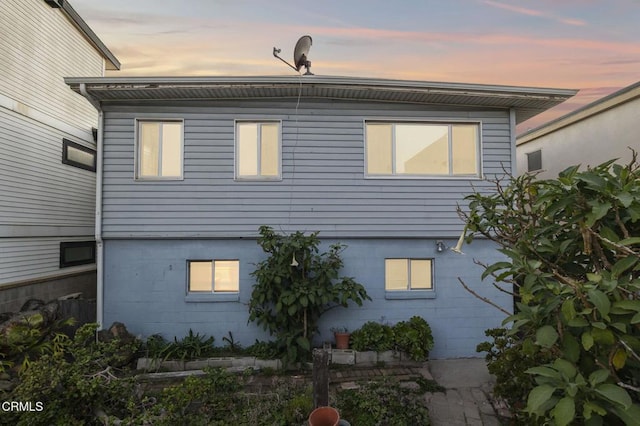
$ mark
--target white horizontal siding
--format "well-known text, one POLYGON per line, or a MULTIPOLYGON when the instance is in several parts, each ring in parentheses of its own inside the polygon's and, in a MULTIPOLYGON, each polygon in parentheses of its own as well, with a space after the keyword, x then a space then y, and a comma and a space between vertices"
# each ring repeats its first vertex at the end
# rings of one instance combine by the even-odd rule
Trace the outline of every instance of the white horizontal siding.
POLYGON ((93 269, 96 265, 86 265, 59 269, 60 253, 59 248, 61 242, 84 241, 90 241, 94 237, 74 237, 72 238, 0 238, 0 286, 17 282, 36 279, 61 273, 93 269))
POLYGON ((481 121, 483 131, 483 170, 485 175, 503 174, 511 164, 509 111, 466 111, 459 108, 447 110, 409 105, 371 103, 315 102, 303 100, 296 114, 294 102, 249 102, 243 107, 236 103, 201 106, 153 107, 109 106, 105 115, 103 232, 105 237, 222 237, 255 236, 260 225, 271 225, 282 231, 322 231, 324 236, 396 237, 457 236, 463 227, 456 213, 456 205, 462 203, 463 196, 472 192, 472 182, 476 189, 490 188, 485 181, 453 178, 431 179, 371 179, 364 176, 364 119, 481 121), (184 118, 184 181, 134 182, 134 118, 184 118), (282 120, 282 182, 234 182, 234 119, 267 119, 282 120))
POLYGON ((60 9, 51 8, 43 0, 1 0, 0 6, 0 93, 23 104, 23 108, 33 108, 54 118, 81 129, 89 129, 97 125, 97 113, 87 100, 70 90, 63 81, 63 77, 84 76, 102 76, 104 72, 103 58, 65 16, 60 9))
POLYGON ((0 189, 0 225, 77 226, 92 227, 94 223, 95 209, 95 173, 62 163, 62 139, 66 138, 95 149, 95 144, 82 141, 9 110, 0 107, 0 189))

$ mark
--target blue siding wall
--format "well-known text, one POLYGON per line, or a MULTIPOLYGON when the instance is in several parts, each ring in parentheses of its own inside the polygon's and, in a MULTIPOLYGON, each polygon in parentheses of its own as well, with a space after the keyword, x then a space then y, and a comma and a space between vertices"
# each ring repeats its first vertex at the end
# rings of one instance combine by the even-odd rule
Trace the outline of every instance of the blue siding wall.
MULTIPOLYGON (((189 329, 215 336, 217 344, 222 344, 221 338, 231 331, 236 339, 246 345, 253 343, 255 339, 269 339, 268 335, 252 323, 247 325, 248 311, 246 305, 250 298, 253 280, 250 274, 265 255, 253 239, 235 240, 111 240, 105 241, 105 326, 115 321, 123 321, 132 332, 147 336, 158 332, 168 338, 185 336, 189 329), (238 302, 185 302, 188 259, 217 259, 240 259, 240 293, 238 302)), ((373 300, 361 307, 339 308, 329 311, 322 320, 318 340, 331 340, 330 326, 344 325, 353 330, 369 320, 395 323, 415 315, 423 316, 433 328, 435 343, 431 358, 467 357, 480 356, 475 351, 476 344, 485 340, 484 330, 501 325, 504 314, 466 292, 456 278, 461 277, 472 289, 510 311, 512 304, 509 296, 496 290, 489 282, 480 282, 481 268, 473 263, 474 259, 490 262, 498 260, 499 255, 493 244, 487 241, 477 240, 464 248, 465 255, 458 255, 448 250, 442 253, 435 252, 435 239, 343 239, 323 241, 323 248, 337 240, 349 246, 343 253, 345 264, 343 275, 353 276, 366 287, 373 300), (435 277, 435 299, 385 300, 384 281, 384 260, 388 257, 425 257, 434 259, 435 277)), ((455 245, 455 239, 444 240, 449 247, 455 245)))
POLYGON ((483 176, 504 175, 511 165, 511 145, 508 110, 467 110, 460 108, 403 104, 323 101, 302 99, 297 109, 295 100, 252 101, 168 106, 105 106, 103 231, 105 238, 220 238, 255 237, 259 224, 271 223, 286 231, 319 230, 327 237, 453 237, 458 235, 462 227, 455 211, 456 203, 462 203, 462 195, 472 191, 471 180, 478 191, 485 190, 491 186, 479 179, 449 178, 427 179, 365 179, 364 124, 366 119, 468 121, 481 123, 483 176), (134 130, 135 118, 184 118, 184 181, 141 182, 134 180, 134 130), (234 119, 259 119, 282 120, 282 182, 234 182, 234 119))

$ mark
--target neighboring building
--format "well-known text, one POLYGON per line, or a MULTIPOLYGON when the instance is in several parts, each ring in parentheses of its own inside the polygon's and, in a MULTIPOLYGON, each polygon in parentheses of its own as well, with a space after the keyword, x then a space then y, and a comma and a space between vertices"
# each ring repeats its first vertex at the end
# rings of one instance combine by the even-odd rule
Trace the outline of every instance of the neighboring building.
POLYGON ((51 299, 72 292, 83 292, 86 297, 95 297, 96 274, 95 255, 95 182, 96 146, 92 130, 98 126, 98 113, 88 101, 72 93, 64 83, 65 76, 103 76, 105 69, 119 69, 120 63, 65 0, 1 0, 0 5, 0 312, 17 310, 27 298, 51 299))
POLYGON ((454 246, 464 226, 455 209, 472 190, 490 191, 493 185, 483 180, 515 170, 515 125, 575 95, 571 90, 314 76, 286 77, 68 78, 66 83, 100 107, 104 125, 98 133, 99 181, 98 315, 104 326, 120 320, 135 334, 162 333, 165 337, 184 336, 191 329, 220 338, 230 332, 242 345, 267 337, 257 325, 246 323, 253 280, 250 274, 265 255, 256 243, 259 225, 270 225, 279 233, 320 231, 324 246, 339 241, 346 244, 343 273, 364 284, 373 300, 362 307, 332 310, 322 319, 320 339, 329 338, 329 327, 339 325, 354 329, 369 320, 394 323, 421 314, 433 328, 436 344, 432 357, 476 356, 475 345, 485 339, 484 330, 499 326, 505 315, 466 292, 458 281, 460 276, 471 288, 508 309, 513 304, 509 296, 480 281, 482 270, 473 260, 490 262, 500 258, 495 246, 485 240, 474 240, 463 257, 445 248, 454 246))
POLYGON ((519 173, 540 171, 539 178, 556 178, 560 172, 568 167, 579 164, 584 167, 597 165, 612 159, 617 159, 621 163, 628 163, 632 157, 631 148, 640 151, 640 82, 638 82, 580 108, 575 111, 526 132, 517 137, 517 163, 519 173))

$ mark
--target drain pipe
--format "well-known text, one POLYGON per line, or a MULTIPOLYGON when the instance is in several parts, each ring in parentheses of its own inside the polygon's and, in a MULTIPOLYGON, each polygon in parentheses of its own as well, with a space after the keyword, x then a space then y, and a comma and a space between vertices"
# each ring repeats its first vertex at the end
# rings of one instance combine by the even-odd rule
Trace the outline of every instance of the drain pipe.
POLYGON ((96 185, 95 208, 95 229, 96 251, 96 265, 97 269, 96 286, 96 321, 98 324, 98 330, 103 329, 103 318, 104 314, 103 310, 104 298, 104 255, 102 233, 102 227, 103 163, 103 145, 104 123, 104 114, 102 109, 100 103, 87 92, 85 83, 81 83, 79 88, 81 93, 97 110, 99 114, 98 119, 98 125, 96 153, 96 185))

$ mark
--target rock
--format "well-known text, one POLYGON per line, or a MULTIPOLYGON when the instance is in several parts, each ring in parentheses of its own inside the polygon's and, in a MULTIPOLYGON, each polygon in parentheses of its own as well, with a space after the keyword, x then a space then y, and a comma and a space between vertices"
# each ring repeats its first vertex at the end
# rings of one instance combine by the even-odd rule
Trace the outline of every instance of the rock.
POLYGON ((39 310, 46 303, 42 300, 38 299, 28 299, 22 306, 20 310, 20 312, 31 311, 39 310))

